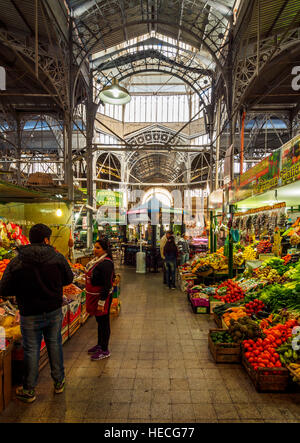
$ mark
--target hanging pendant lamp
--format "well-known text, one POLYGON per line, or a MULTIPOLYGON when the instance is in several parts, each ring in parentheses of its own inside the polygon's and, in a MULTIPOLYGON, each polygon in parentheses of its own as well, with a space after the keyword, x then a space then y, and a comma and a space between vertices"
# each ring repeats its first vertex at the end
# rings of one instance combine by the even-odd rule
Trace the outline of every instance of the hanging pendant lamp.
POLYGON ((100 93, 100 100, 104 102, 105 103, 116 105, 123 105, 128 103, 131 99, 131 97, 129 93, 125 88, 120 86, 117 79, 113 78, 112 80, 112 84, 108 86, 104 87, 100 93))

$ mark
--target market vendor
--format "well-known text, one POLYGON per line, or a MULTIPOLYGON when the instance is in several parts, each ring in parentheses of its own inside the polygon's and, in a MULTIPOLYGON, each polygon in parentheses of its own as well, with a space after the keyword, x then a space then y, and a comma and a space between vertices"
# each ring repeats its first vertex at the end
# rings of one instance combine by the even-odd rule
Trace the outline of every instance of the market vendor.
POLYGON ((65 379, 63 360, 62 339, 61 329, 62 321, 63 287, 73 282, 73 274, 67 260, 50 245, 51 229, 43 224, 35 224, 30 230, 29 235, 30 245, 18 247, 18 256, 11 260, 4 273, 0 285, 0 296, 4 299, 15 296, 20 311, 21 329, 23 341, 25 374, 24 374, 23 387, 17 388, 16 394, 17 398, 24 402, 31 403, 36 399, 35 388, 38 378, 40 352, 42 337, 44 336, 51 368, 51 375, 54 381, 54 392, 58 394, 64 391, 65 379))
POLYGON ((89 314, 95 316, 98 326, 98 343, 87 351, 91 356, 91 360, 96 361, 109 357, 110 353, 108 349, 110 334, 110 308, 112 301, 112 294, 111 290, 113 285, 114 275, 114 265, 108 242, 102 238, 94 243, 94 252, 95 258, 88 263, 86 267, 86 309, 89 314))

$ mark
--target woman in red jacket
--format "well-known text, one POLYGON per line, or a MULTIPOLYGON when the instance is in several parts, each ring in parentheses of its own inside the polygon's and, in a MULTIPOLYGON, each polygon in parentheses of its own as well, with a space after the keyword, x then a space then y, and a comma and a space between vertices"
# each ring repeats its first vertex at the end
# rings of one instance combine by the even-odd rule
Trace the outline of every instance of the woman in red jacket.
POLYGON ((86 267, 86 307, 87 311, 90 315, 94 315, 98 324, 98 344, 89 349, 88 352, 91 356, 91 360, 96 361, 110 356, 110 353, 108 349, 110 334, 110 308, 112 300, 112 288, 114 276, 114 266, 111 254, 109 250, 109 245, 107 241, 103 239, 97 240, 94 246, 94 252, 95 258, 88 263, 86 267))

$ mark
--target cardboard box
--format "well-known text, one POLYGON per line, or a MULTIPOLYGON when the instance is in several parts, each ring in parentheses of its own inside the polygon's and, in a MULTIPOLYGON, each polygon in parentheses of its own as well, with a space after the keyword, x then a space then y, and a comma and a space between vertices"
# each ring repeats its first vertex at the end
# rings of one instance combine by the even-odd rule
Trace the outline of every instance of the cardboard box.
POLYGON ((77 300, 75 300, 68 304, 69 318, 68 324, 70 325, 71 324, 78 318, 78 319, 80 318, 81 310, 81 302, 77 300))
POLYGON ((64 329, 67 325, 68 327, 69 319, 69 309, 68 305, 63 305, 62 308, 63 319, 62 320, 62 329, 64 329))

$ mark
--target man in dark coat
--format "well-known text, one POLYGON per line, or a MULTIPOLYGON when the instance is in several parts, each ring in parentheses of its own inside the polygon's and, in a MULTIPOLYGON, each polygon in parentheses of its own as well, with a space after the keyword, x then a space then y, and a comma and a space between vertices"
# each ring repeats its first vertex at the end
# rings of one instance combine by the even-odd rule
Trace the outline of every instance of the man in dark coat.
POLYGON ((38 378, 38 370, 41 342, 44 336, 51 368, 51 375, 54 381, 54 390, 56 394, 64 391, 65 380, 62 345, 61 325, 62 320, 63 287, 73 282, 73 273, 65 257, 50 246, 51 229, 43 224, 37 224, 30 229, 29 238, 31 244, 19 247, 17 256, 8 264, 0 283, 0 296, 4 299, 16 297, 20 315, 24 354, 24 374, 23 387, 17 388, 17 399, 30 403, 36 399, 35 388, 38 378))

